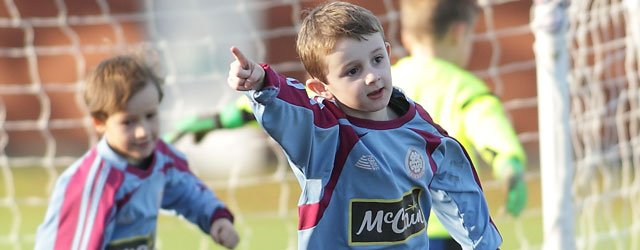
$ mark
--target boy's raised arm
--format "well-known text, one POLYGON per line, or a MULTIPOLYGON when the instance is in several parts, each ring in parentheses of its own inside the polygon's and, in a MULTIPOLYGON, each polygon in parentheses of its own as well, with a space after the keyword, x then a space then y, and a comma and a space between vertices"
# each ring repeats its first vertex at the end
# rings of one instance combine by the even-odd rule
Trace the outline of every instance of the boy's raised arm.
POLYGON ((237 47, 233 46, 230 50, 235 59, 230 65, 228 80, 229 87, 239 91, 258 90, 262 88, 265 75, 264 69, 257 63, 245 57, 245 56, 237 47))

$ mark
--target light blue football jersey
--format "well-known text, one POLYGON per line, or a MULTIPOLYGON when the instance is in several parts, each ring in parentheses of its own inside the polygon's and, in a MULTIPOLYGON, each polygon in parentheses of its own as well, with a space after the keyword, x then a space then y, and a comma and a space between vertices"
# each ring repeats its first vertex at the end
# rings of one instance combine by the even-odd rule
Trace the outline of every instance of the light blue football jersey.
POLYGON ((250 91, 246 94, 251 100, 257 121, 283 148, 302 189, 298 206, 299 214, 298 237, 299 249, 428 249, 427 221, 432 208, 456 240, 466 249, 497 249, 503 240, 490 218, 488 208, 479 180, 466 152, 460 144, 432 121, 427 112, 397 90, 393 94, 389 105, 401 116, 393 120, 385 121, 366 120, 345 115, 334 102, 317 97, 309 100, 303 84, 296 80, 279 75, 268 66, 264 65, 265 73, 264 87, 258 91, 250 91))
POLYGON ((81 158, 63 172, 56 182, 43 223, 39 226, 36 238, 36 249, 153 249, 155 238, 158 213, 161 208, 175 211, 197 226, 208 235, 213 221, 219 218, 233 219, 232 214, 207 186, 192 174, 183 155, 170 145, 158 140, 150 165, 145 170, 129 165, 126 160, 111 149, 104 138, 81 158))

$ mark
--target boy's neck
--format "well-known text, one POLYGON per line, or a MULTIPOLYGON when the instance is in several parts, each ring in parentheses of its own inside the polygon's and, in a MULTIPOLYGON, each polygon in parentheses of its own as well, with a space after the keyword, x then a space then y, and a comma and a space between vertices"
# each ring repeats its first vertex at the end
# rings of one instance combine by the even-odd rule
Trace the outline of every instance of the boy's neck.
POLYGON ((381 110, 373 112, 367 112, 357 111, 349 108, 345 105, 341 104, 338 100, 336 103, 344 113, 350 116, 362 119, 377 121, 387 121, 395 119, 401 116, 394 109, 387 104, 385 108, 381 110))
POLYGON ((455 55, 458 51, 452 51, 454 48, 436 42, 431 46, 412 46, 410 53, 411 57, 415 58, 429 62, 434 58, 438 58, 447 61, 452 62, 455 55))
POLYGON ((143 170, 147 170, 151 165, 153 158, 153 154, 148 157, 144 159, 138 161, 132 162, 130 161, 129 163, 139 169, 143 170))
POLYGON ((429 60, 429 61, 433 58, 437 56, 435 52, 432 47, 422 46, 413 46, 409 52, 412 58, 419 58, 425 60, 429 60))
POLYGON ((148 169, 153 159, 154 153, 149 156, 143 159, 133 159, 120 152, 115 148, 113 147, 107 142, 107 146, 114 152, 118 155, 126 160, 128 164, 137 168, 144 170, 148 169))

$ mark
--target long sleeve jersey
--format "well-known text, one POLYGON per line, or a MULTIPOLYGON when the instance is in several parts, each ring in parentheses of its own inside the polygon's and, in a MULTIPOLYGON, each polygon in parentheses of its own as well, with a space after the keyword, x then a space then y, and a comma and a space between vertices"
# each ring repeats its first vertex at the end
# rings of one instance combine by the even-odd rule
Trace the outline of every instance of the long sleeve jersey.
POLYGON ((164 142, 158 141, 149 166, 144 170, 128 164, 127 160, 114 152, 103 138, 82 157, 63 172, 56 182, 44 220, 38 229, 35 249, 140 249, 144 247, 153 248, 159 209, 174 210, 196 225, 204 232, 208 234, 213 221, 219 218, 233 219, 232 215, 210 189, 191 173, 183 154, 164 142))
MULTIPOLYGON (((498 98, 492 94, 484 82, 469 72, 455 65, 438 58, 426 58, 409 56, 399 60, 392 69, 394 84, 404 90, 409 96, 428 110, 435 122, 443 127, 467 149, 473 162, 477 163, 478 158, 477 154, 492 168, 494 177, 500 178, 504 173, 512 170, 516 173, 524 170, 526 159, 524 150, 498 98), (514 167, 519 169, 506 169, 514 167), (516 165, 508 165, 516 162, 516 165)), ((445 229, 433 216, 430 222, 429 235, 436 237, 446 237, 447 233, 445 229)))
POLYGON ((432 122, 426 111, 399 92, 394 92, 390 104, 401 116, 391 121, 373 121, 347 116, 331 101, 317 97, 309 99, 302 83, 294 79, 281 76, 264 64, 266 74, 263 88, 257 91, 248 91, 247 96, 251 99, 256 119, 262 126, 283 148, 302 189, 298 205, 299 216, 298 235, 299 249, 429 249, 426 231, 429 212, 432 208, 465 249, 496 249, 501 243, 502 239, 490 218, 487 205, 479 181, 466 153, 458 142, 432 122))

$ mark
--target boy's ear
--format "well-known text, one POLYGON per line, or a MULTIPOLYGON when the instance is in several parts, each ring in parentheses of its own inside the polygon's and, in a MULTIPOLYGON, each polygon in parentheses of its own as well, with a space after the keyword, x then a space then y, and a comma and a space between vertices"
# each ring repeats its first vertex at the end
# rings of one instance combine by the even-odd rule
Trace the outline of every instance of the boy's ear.
POLYGON ((326 87, 326 84, 319 80, 315 78, 311 78, 306 81, 306 86, 315 93, 319 96, 320 96, 327 99, 333 99, 333 96, 331 92, 330 93, 326 87))
POLYGON ((387 53, 387 55, 391 55, 390 50, 391 44, 389 42, 385 42, 385 46, 387 53))
POLYGON ((106 124, 105 126, 106 121, 104 120, 99 119, 95 117, 91 117, 94 128, 97 132, 99 134, 104 134, 104 133, 106 129, 106 124))

